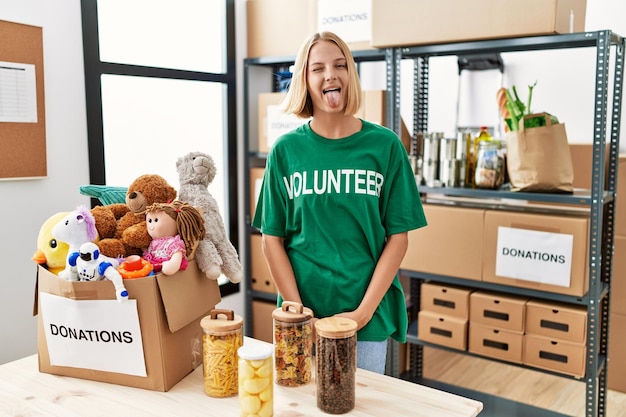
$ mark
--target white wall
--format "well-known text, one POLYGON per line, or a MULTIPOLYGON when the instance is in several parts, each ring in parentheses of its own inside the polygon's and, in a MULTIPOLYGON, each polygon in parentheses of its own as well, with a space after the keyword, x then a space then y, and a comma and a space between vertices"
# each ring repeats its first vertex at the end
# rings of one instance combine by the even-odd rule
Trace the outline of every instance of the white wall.
MULTIPOLYGON (((80 2, 76 0, 1 0, 0 5, 0 19, 43 27, 48 175, 45 179, 17 181, 0 181, 0 193, 2 205, 0 220, 3 241, 0 251, 0 263, 5 268, 0 278, 0 363, 4 363, 36 352, 36 319, 32 315, 36 267, 31 257, 36 248, 36 238, 41 224, 54 212, 69 210, 79 204, 88 204, 89 200, 79 194, 78 187, 89 182, 80 7, 80 2)), ((626 4, 621 0, 587 0, 587 30, 610 29, 626 35, 626 4)), ((563 117, 567 117, 568 133, 573 132, 569 125, 580 118, 586 121, 589 111, 571 103, 570 92, 553 91, 547 104, 563 107, 563 117)), ((239 63, 245 55, 245 0, 236 0, 239 63)), ((219 306, 243 313, 243 292, 224 301, 219 306)), ((529 72, 529 63, 525 62, 517 75, 520 80, 535 79, 536 74, 529 72)), ((241 64, 238 68, 240 98, 242 93, 241 64)), ((562 72, 553 72, 549 76, 558 80, 562 72)), ((575 59, 569 71, 579 71, 575 59)), ((571 134, 586 141, 588 135, 571 134)), ((451 90, 456 98, 456 83, 451 90)), ((239 100, 239 115, 242 108, 242 100, 239 100)), ((238 157, 243 158, 244 152, 240 149, 238 157)), ((240 117, 239 132, 243 131, 240 117)), ((545 88, 542 81, 539 88, 545 88)), ((537 98, 540 105, 543 99, 537 98)), ((239 190, 243 189, 241 180, 239 190)), ((244 212, 240 206, 240 215, 244 212)))
POLYGON ((31 258, 36 248, 36 239, 41 224, 51 215, 57 212, 70 210, 78 204, 88 204, 89 200, 79 194, 78 187, 89 182, 88 166, 80 3, 76 0, 5 0, 0 3, 0 19, 20 23, 43 27, 45 103, 46 117, 47 178, 16 181, 0 181, 0 192, 2 203, 2 214, 0 218, 0 228, 3 242, 0 251, 0 265, 4 266, 0 279, 0 364, 36 352, 36 318, 32 316, 36 268, 31 258))

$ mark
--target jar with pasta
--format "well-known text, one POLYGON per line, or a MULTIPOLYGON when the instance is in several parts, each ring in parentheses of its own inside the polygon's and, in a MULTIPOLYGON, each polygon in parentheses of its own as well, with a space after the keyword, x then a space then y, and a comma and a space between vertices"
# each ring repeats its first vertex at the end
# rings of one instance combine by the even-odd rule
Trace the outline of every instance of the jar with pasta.
POLYGON ((311 381, 312 349, 312 322, 313 314, 311 309, 305 307, 300 303, 288 301, 283 301, 281 307, 274 310, 272 315, 274 323, 274 349, 275 381, 278 385, 287 386, 299 386, 311 381))
POLYGON ((201 321, 201 326, 203 330, 203 369, 205 393, 209 396, 219 398, 233 396, 238 393, 238 350, 243 344, 243 319, 229 310, 214 309, 205 317, 201 321))
POLYGON ((273 377, 272 354, 273 349, 270 344, 258 343, 249 343, 238 349, 239 363, 239 374, 238 378, 239 384, 239 395, 240 417, 273 417, 273 377))
POLYGON ((356 351, 356 335, 357 323, 353 320, 342 317, 329 317, 318 320, 315 324, 316 335, 316 373, 317 405, 319 409, 326 413, 333 414, 343 414, 349 412, 355 407, 356 351))

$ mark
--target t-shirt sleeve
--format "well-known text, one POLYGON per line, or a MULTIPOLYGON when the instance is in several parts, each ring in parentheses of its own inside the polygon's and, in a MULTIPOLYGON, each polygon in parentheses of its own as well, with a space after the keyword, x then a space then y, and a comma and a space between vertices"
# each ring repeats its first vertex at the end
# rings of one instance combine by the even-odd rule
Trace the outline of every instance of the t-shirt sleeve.
POLYGON ((266 163, 266 167, 252 224, 253 227, 260 229, 263 234, 284 237, 285 233, 285 222, 286 220, 284 200, 281 191, 280 182, 277 173, 278 168, 275 165, 274 148, 268 156, 266 163))
POLYGON ((415 176, 411 168, 407 153, 400 140, 396 140, 391 148, 390 161, 390 168, 388 176, 388 193, 384 200, 385 207, 383 221, 387 235, 391 235, 405 232, 423 227, 427 225, 427 221, 424 212, 415 176))

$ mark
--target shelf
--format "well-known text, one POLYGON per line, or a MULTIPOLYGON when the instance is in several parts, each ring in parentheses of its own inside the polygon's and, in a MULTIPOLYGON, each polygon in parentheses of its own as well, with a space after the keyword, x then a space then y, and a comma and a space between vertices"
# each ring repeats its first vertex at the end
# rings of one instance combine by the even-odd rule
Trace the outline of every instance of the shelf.
MULTIPOLYGON (((491 53, 496 52, 522 52, 537 50, 562 49, 588 47, 592 47, 596 46, 606 31, 576 33, 541 36, 534 36, 517 38, 474 41, 429 45, 417 46, 401 48, 402 57, 423 56, 439 56, 469 54, 491 53)), ((610 32, 610 42, 614 44, 623 44, 622 37, 614 33, 610 32)))
MULTIPOLYGON (((579 380, 584 380, 588 376, 579 377, 548 370, 525 365, 520 363, 516 363, 500 359, 477 354, 471 352, 467 350, 460 350, 437 344, 424 341, 418 338, 417 320, 413 320, 409 325, 407 333, 407 343, 428 347, 440 349, 447 351, 497 362, 505 364, 535 371, 542 372, 565 378, 579 380)), ((606 356, 600 356, 598 362, 598 369, 594 371, 587 370, 587 375, 592 376, 601 372, 604 368, 606 364, 606 356)))
MULTIPOLYGON (((498 190, 484 189, 477 189, 457 187, 430 187, 420 184, 419 189, 422 194, 438 194, 450 196, 456 196, 487 199, 494 200, 504 199, 515 200, 522 200, 536 202, 577 205, 589 207, 594 201, 591 195, 591 190, 579 189, 575 190, 573 194, 533 193, 527 192, 515 192, 505 189, 498 190)), ((604 191, 602 203, 613 201, 613 194, 608 191, 604 191)), ((493 205, 499 205, 495 201, 493 205)))
MULTIPOLYGON (((437 282, 470 288, 498 292, 508 294, 517 295, 553 301, 586 306, 590 304, 591 300, 590 294, 588 293, 581 297, 567 295, 549 292, 541 291, 506 285, 480 281, 470 280, 462 278, 445 276, 441 275, 408 270, 400 270, 400 274, 411 278, 437 282)), ((609 285, 606 283, 600 283, 601 286, 599 300, 602 300, 609 292, 609 285)))

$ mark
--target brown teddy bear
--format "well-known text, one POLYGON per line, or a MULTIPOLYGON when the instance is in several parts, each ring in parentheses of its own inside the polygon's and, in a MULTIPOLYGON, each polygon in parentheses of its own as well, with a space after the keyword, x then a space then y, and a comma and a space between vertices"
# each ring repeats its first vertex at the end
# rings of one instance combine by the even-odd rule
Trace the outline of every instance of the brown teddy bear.
MULTIPOLYGON (((152 174, 146 174, 135 179, 129 187, 125 198, 126 204, 118 203, 101 206, 111 212, 116 220, 115 232, 108 237, 101 238, 97 243, 101 253, 106 256, 113 257, 126 257, 132 255, 142 255, 144 249, 149 246, 151 238, 147 231, 144 213, 148 206, 155 203, 166 203, 172 201, 176 198, 177 192, 165 179, 158 175, 152 174)), ((102 214, 94 213, 97 225, 102 214)))

